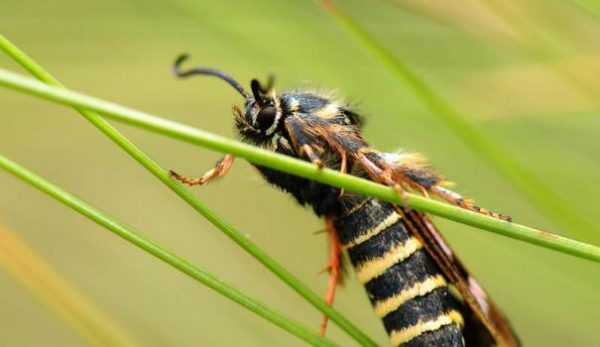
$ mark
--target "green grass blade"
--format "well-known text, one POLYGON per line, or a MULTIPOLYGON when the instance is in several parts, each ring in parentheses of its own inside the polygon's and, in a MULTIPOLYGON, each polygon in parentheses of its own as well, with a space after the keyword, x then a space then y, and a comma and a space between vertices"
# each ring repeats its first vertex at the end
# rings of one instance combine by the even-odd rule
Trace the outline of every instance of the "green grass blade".
MULTIPOLYGON (((391 188, 360 178, 328 169, 319 169, 307 162, 279 154, 210 133, 122 106, 65 89, 49 86, 4 70, 0 70, 0 85, 8 87, 58 103, 90 109, 117 120, 207 148, 245 158, 251 162, 354 192, 398 204, 404 204, 403 198, 391 188)), ((595 246, 521 225, 500 220, 468 211, 457 207, 409 193, 409 198, 405 205, 409 207, 482 229, 582 258, 600 262, 600 247, 595 246)))
MULTIPOLYGON (((338 326, 363 346, 375 346, 376 344, 363 332, 342 315, 324 302, 322 298, 295 277, 274 259, 263 251, 243 234, 192 195, 189 190, 170 178, 168 173, 136 146, 132 143, 100 116, 92 111, 72 105, 83 116, 161 181, 220 230, 261 263, 308 302, 326 315, 338 326)), ((17 62, 40 80, 58 87, 62 87, 58 81, 8 40, 0 34, 0 49, 3 50, 17 62)))
POLYGON ((469 121, 447 101, 442 97, 424 80, 408 66, 383 46, 352 18, 347 15, 331 1, 323 1, 324 7, 341 26, 370 52, 381 61, 384 66, 396 77, 408 83, 414 92, 430 110, 444 122, 466 145, 500 172, 526 195, 549 218, 555 221, 573 235, 595 243, 600 243, 600 235, 595 224, 568 201, 562 198, 550 187, 539 181, 531 171, 522 165, 508 152, 469 121))
POLYGON ((333 342, 320 336, 301 324, 289 318, 260 302, 250 297, 185 259, 167 250, 138 231, 128 226, 77 197, 65 191, 2 155, 0 155, 0 167, 55 199, 111 231, 131 243, 165 262, 180 271, 246 308, 290 333, 315 346, 336 346, 333 342))

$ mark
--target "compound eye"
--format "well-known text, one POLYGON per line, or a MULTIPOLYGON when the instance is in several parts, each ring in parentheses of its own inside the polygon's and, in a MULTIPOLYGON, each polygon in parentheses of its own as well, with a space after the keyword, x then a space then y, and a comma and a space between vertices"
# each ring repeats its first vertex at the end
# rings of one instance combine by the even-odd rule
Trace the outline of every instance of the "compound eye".
POLYGON ((266 106, 260 110, 256 117, 256 126, 261 129, 267 129, 272 126, 273 122, 274 123, 277 112, 276 108, 273 106, 266 106))

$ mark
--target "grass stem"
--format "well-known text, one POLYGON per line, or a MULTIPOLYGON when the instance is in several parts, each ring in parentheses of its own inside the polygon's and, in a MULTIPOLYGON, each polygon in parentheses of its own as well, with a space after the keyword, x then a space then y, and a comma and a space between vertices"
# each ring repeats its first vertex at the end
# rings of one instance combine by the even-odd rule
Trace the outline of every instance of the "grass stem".
POLYGON ((166 249, 157 243, 149 239, 142 233, 80 199, 0 154, 0 167, 41 191, 111 231, 131 243, 156 257, 180 271, 246 308, 281 328, 315 346, 336 346, 333 342, 320 336, 306 327, 236 289, 231 285, 221 280, 216 276, 209 273, 185 259, 166 249))
POLYGON ((357 22, 332 1, 322 1, 323 6, 336 22, 343 28, 358 42, 375 57, 397 78, 407 83, 415 94, 431 112, 441 120, 476 154, 495 168, 516 187, 522 192, 550 219, 560 225, 573 235, 596 243, 600 242, 600 234, 597 229, 597 225, 568 201, 560 197, 553 188, 541 182, 531 171, 516 160, 510 153, 471 122, 449 102, 444 99, 438 92, 403 61, 388 50, 357 22))
MULTIPOLYGON (((69 90, 49 86, 4 70, 0 70, 0 85, 61 104, 92 110, 118 121, 133 125, 207 148, 247 159, 251 162, 361 194, 398 204, 404 204, 402 197, 389 187, 329 169, 320 169, 307 162, 279 154, 155 116, 69 90)), ((410 198, 406 203, 408 207, 533 244, 600 263, 600 247, 596 246, 518 224, 504 221, 465 210, 461 208, 410 193, 410 198)))
MULTIPOLYGON (((375 346, 374 342, 363 332, 337 311, 325 303, 323 299, 287 270, 279 263, 261 249, 243 234, 192 195, 189 190, 170 178, 169 174, 154 161, 113 127, 104 119, 92 110, 76 105, 71 105, 91 123, 124 150, 168 187, 220 230, 256 259, 308 302, 326 315, 338 326, 363 346, 375 346)), ((0 49, 2 49, 18 63, 37 78, 44 82, 54 86, 49 88, 58 89, 62 88, 59 82, 39 65, 6 38, 0 34, 0 49)))

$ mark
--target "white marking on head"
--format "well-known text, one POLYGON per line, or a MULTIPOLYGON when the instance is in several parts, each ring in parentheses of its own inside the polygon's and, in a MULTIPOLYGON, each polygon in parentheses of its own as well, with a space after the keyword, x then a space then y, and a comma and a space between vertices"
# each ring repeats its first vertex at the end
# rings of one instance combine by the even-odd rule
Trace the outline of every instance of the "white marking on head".
POLYGON ((280 99, 276 97, 275 96, 274 92, 273 91, 273 95, 275 103, 275 107, 277 112, 272 125, 266 130, 266 134, 267 136, 273 134, 277 127, 280 119, 282 115, 281 105, 280 103, 280 99))
POLYGON ((289 150, 293 149, 292 148, 288 140, 284 137, 280 137, 279 139, 279 143, 284 147, 289 150))
POLYGON ((272 124, 266 131, 266 135, 270 135, 273 134, 277 127, 282 114, 282 113, 278 106, 276 115, 272 124))
POLYGON ((252 110, 249 112, 252 112, 251 121, 252 121, 251 125, 254 127, 256 125, 257 121, 257 116, 259 112, 257 111, 256 110, 256 104, 254 104, 252 110))
POLYGON ((281 135, 279 134, 275 134, 271 139, 271 146, 270 146, 273 151, 276 151, 278 148, 278 142, 281 137, 281 135))

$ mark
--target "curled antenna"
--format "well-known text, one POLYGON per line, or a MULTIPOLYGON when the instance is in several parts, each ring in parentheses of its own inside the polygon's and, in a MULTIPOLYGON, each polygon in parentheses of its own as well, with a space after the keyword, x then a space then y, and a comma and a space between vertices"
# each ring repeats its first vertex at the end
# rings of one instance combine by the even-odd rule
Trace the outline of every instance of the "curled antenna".
POLYGON ((217 77, 225 81, 234 88, 246 99, 250 98, 251 96, 234 78, 223 72, 219 70, 211 68, 200 67, 196 67, 185 71, 181 70, 181 65, 189 58, 189 54, 181 54, 176 60, 173 66, 173 70, 175 75, 182 78, 188 77, 194 75, 208 75, 217 77))

